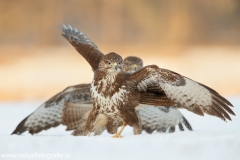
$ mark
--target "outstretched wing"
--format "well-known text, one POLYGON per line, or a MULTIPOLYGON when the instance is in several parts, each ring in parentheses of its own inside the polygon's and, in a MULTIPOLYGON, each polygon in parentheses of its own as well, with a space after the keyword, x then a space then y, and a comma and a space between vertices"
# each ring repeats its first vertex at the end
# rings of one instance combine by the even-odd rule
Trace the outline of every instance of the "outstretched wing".
POLYGON ((144 96, 140 99, 140 103, 149 104, 160 106, 161 104, 157 100, 156 96, 163 97, 167 97, 171 101, 175 103, 174 107, 184 108, 199 115, 203 116, 205 113, 214 116, 218 117, 225 121, 226 119, 231 120, 229 114, 236 115, 229 107, 234 107, 231 103, 212 89, 204 85, 183 76, 177 73, 164 69, 162 69, 155 65, 150 65, 152 66, 147 66, 138 71, 131 75, 128 75, 127 80, 128 85, 132 88, 141 93, 145 95, 147 93, 156 95, 151 100, 151 95, 144 99, 144 96))
POLYGON ((78 85, 67 87, 66 89, 59 93, 54 96, 44 103, 31 114, 23 120, 21 121, 12 134, 20 134, 26 131, 30 131, 28 133, 35 134, 43 130, 46 130, 52 127, 55 127, 61 124, 62 110, 64 107, 64 103, 67 102, 86 104, 91 104, 92 102, 90 94, 90 84, 80 84, 82 85, 78 85))
POLYGON ((63 31, 62 36, 67 39, 76 50, 84 57, 91 66, 93 71, 95 71, 97 68, 103 56, 104 56, 102 52, 100 52, 98 48, 84 33, 79 31, 75 28, 73 28, 69 25, 68 27, 64 25, 62 25, 64 26, 59 28, 63 31))
POLYGON ((162 132, 167 132, 165 131, 171 132, 169 133, 175 132, 175 126, 179 126, 180 131, 184 131, 183 123, 184 124, 186 128, 192 131, 192 128, 188 121, 186 119, 177 108, 171 107, 159 106, 139 105, 136 109, 138 111, 142 127, 142 130, 144 130, 148 133, 152 133, 153 131, 162 132))

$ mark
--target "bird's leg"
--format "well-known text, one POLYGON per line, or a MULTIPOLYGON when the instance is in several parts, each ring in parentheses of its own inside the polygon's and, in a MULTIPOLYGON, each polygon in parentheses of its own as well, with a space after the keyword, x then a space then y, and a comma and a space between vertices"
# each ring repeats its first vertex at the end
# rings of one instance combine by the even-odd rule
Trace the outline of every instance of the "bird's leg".
POLYGON ((88 132, 88 137, 90 137, 91 132, 88 132))
POLYGON ((122 138, 121 134, 124 129, 126 125, 126 123, 123 123, 123 124, 120 130, 116 135, 112 136, 114 138, 122 138))

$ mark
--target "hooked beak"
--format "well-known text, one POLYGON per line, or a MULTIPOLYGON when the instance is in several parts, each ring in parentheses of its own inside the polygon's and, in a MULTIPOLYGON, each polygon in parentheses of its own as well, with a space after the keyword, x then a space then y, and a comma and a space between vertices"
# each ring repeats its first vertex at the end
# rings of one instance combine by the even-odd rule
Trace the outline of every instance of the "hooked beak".
POLYGON ((135 72, 137 69, 137 65, 135 64, 133 65, 135 72))
POLYGON ((116 62, 114 62, 114 65, 113 63, 115 70, 117 70, 117 66, 118 66, 116 62))

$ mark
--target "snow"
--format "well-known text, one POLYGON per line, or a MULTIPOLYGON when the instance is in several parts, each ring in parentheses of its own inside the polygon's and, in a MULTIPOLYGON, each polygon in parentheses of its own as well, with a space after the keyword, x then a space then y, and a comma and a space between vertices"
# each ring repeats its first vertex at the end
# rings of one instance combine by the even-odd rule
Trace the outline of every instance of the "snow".
MULTIPOLYGON (((4 159, 2 154, 8 154, 8 156, 18 156, 30 159, 85 159, 83 160, 94 159, 102 160, 111 159, 117 160, 134 159, 140 160, 153 159, 162 159, 166 160, 170 159, 185 160, 216 159, 220 160, 231 159, 231 160, 240 159, 240 116, 240 97, 228 97, 235 107, 233 109, 237 116, 231 116, 233 121, 224 122, 218 118, 205 115, 205 117, 200 117, 182 109, 181 111, 193 127, 194 131, 188 131, 182 132, 178 130, 174 133, 153 133, 152 135, 144 133, 140 135, 133 135, 132 127, 128 127, 124 130, 122 136, 125 138, 119 139, 115 139, 111 138, 111 135, 105 132, 101 136, 81 137, 77 137, 71 136, 71 132, 65 131, 65 127, 61 126, 45 131, 33 136, 28 133, 19 136, 17 135, 10 135, 20 121, 34 111, 43 102, 24 102, 0 103, 0 128, 1 126, 0 135, 0 159, 4 159), (66 156, 62 158, 58 155, 66 156)), ((18 159, 16 158, 10 157, 6 159, 18 159)))

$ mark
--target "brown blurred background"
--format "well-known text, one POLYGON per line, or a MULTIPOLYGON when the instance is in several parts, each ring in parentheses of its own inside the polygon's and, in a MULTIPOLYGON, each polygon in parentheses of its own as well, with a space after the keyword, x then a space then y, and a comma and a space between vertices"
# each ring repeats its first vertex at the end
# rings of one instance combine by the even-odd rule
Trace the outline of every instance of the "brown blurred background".
POLYGON ((145 64, 156 64, 163 68, 170 69, 209 86, 213 88, 221 94, 228 96, 233 95, 240 95, 240 0, 205 0, 198 1, 186 0, 133 0, 129 1, 125 0, 117 0, 113 1, 105 0, 97 0, 93 1, 85 0, 43 0, 39 1, 25 0, 20 1, 16 0, 0 0, 0 101, 27 100, 46 99, 70 85, 81 83, 90 83, 93 76, 90 66, 86 62, 62 36, 58 26, 62 24, 70 24, 87 34, 100 49, 105 53, 112 51, 119 53, 124 57, 131 55, 139 56, 144 60, 145 64))

